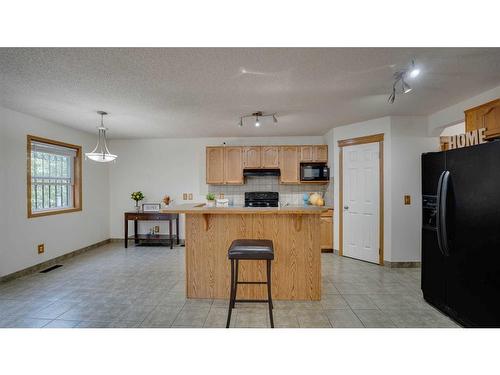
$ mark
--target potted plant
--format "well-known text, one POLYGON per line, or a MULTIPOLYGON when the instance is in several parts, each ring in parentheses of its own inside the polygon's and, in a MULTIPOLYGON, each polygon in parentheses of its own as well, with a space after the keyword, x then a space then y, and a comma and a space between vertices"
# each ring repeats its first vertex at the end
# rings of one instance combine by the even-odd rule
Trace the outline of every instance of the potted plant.
POLYGON ((165 195, 162 200, 163 204, 164 202, 165 207, 168 207, 169 205, 172 201, 170 197, 171 196, 165 195))
POLYGON ((215 201, 216 197, 214 193, 208 193, 206 196, 207 203, 207 207, 214 207, 215 205, 215 201))
POLYGON ((143 200, 145 198, 144 194, 140 191, 136 191, 138 192, 133 192, 131 195, 131 199, 135 201, 136 203, 135 207, 137 212, 139 212, 139 201, 143 200))

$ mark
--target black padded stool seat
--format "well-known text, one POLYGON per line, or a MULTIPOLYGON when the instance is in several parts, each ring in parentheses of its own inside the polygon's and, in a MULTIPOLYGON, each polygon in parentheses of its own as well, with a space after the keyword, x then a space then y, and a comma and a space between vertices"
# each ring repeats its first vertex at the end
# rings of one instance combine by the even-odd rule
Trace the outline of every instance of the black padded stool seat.
POLYGON ((274 260, 274 255, 273 242, 269 240, 241 239, 233 241, 229 249, 228 254, 228 259, 264 260, 274 260))
POLYGON ((273 312, 272 311, 273 307, 271 293, 271 263, 274 259, 274 250, 272 240, 244 239, 237 239, 232 242, 228 251, 228 258, 231 263, 231 287, 227 322, 225 327, 229 329, 232 310, 237 302, 264 302, 268 303, 271 328, 274 328, 273 312), (244 261, 246 260, 259 260, 266 261, 266 281, 239 281, 238 277, 239 261, 244 261), (268 300, 239 300, 236 298, 237 294, 237 286, 240 284, 266 284, 267 288, 268 300))

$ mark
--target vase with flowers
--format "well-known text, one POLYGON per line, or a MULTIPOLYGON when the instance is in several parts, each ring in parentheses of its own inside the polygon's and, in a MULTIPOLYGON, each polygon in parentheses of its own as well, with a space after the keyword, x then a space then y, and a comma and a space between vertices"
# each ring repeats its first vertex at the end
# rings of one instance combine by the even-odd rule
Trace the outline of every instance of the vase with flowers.
POLYGON ((140 191, 136 191, 138 192, 133 192, 131 195, 131 199, 135 201, 136 203, 135 208, 137 213, 138 211, 139 213, 139 201, 143 200, 145 198, 144 194, 140 191))

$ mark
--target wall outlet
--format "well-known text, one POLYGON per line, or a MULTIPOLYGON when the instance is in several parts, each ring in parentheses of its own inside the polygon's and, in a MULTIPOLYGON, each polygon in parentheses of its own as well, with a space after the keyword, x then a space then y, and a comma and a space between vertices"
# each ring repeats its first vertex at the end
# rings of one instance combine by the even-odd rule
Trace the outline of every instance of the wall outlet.
POLYGON ((154 231, 156 234, 159 233, 160 229, 160 227, 161 226, 157 225, 154 227, 154 231))
POLYGON ((409 195, 404 195, 404 204, 406 205, 410 205, 411 203, 411 196, 409 195))
POLYGON ((191 193, 189 193, 188 198, 188 200, 193 200, 193 194, 191 193))
POLYGON ((183 193, 183 200, 187 200, 187 193, 183 193))
POLYGON ((42 244, 44 243, 40 244, 37 246, 38 254, 40 254, 44 253, 44 244, 42 244))

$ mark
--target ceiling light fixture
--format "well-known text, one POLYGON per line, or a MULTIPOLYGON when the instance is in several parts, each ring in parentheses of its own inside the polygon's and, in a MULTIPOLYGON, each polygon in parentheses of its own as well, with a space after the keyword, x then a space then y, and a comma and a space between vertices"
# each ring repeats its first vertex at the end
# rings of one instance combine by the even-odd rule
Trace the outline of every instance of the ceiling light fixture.
POLYGON ((419 75, 420 71, 416 66, 414 60, 412 60, 410 67, 406 69, 398 71, 392 75, 394 80, 391 93, 387 101, 392 104, 396 98, 396 88, 399 84, 401 87, 401 93, 406 94, 412 92, 412 87, 405 81, 409 78, 414 78, 419 75))
POLYGON ((418 69, 415 65, 415 64, 414 60, 412 60, 411 71, 410 69, 409 75, 412 79, 413 78, 417 77, 420 73, 420 69, 418 69))
POLYGON ((244 118, 253 117, 255 118, 255 124, 254 122, 255 127, 260 127, 261 123, 261 119, 264 117, 272 117, 274 125, 278 123, 277 114, 278 113, 272 113, 266 114, 261 111, 260 111, 250 114, 241 116, 240 119, 239 124, 238 122, 239 127, 243 127, 243 120, 244 118))
POLYGON ((117 155, 111 154, 108 148, 107 143, 106 134, 107 128, 104 127, 103 122, 103 117, 109 113, 102 111, 97 112, 101 117, 101 124, 98 128, 98 141, 96 146, 93 151, 85 154, 85 157, 97 162, 109 162, 114 161, 117 157, 117 155))
POLYGON ((402 84, 402 93, 406 94, 407 93, 411 92, 412 90, 412 88, 406 83, 404 79, 401 80, 402 84))

